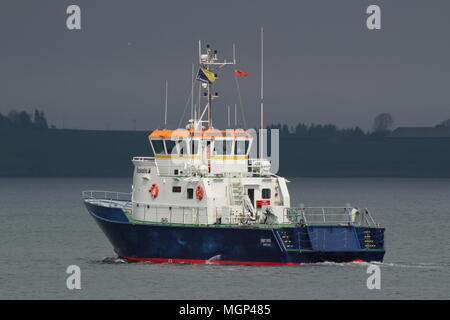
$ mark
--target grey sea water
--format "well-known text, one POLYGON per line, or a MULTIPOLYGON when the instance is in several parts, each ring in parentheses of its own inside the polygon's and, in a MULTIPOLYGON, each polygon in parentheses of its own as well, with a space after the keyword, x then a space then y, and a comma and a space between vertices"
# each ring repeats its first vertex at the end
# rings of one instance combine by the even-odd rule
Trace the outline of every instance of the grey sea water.
POLYGON ((370 208, 376 220, 387 228, 385 262, 381 264, 381 290, 367 290, 367 263, 301 265, 277 267, 171 264, 127 263, 117 258, 106 238, 84 208, 80 196, 81 191, 87 189, 111 190, 129 192, 131 179, 0 179, 0 299, 434 299, 450 299, 450 179, 395 179, 291 178, 290 189, 293 204, 303 203, 308 206, 339 206, 347 203, 370 208), (77 264, 81 269, 81 290, 68 290, 66 286, 66 267, 77 264))

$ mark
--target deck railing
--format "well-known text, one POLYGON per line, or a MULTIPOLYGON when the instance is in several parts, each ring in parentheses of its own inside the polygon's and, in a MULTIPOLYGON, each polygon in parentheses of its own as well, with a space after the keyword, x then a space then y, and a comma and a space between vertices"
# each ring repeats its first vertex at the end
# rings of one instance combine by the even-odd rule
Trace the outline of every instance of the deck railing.
POLYGON ((343 207, 296 207, 286 208, 284 212, 284 216, 283 220, 286 220, 292 223, 303 225, 334 225, 377 226, 377 225, 372 216, 367 208, 343 207))
MULTIPOLYGON (((89 190, 82 192, 82 198, 86 201, 110 207, 121 207, 128 213, 132 214, 133 219, 142 221, 170 223, 191 224, 205 225, 212 223, 208 216, 208 211, 206 207, 202 207, 167 205, 150 205, 146 203, 132 202, 130 193, 107 191, 89 190)), ((342 225, 365 226, 374 227, 378 226, 367 208, 359 209, 350 206, 344 207, 307 207, 301 206, 299 207, 284 208, 282 216, 272 222, 274 224, 316 225, 342 225)), ((237 214, 230 209, 225 211, 225 208, 217 208, 213 217, 215 223, 226 225, 251 225, 257 223, 251 220, 248 215, 241 214, 237 214)))
POLYGON ((185 206, 151 205, 144 203, 133 202, 132 218, 135 220, 145 222, 169 223, 182 224, 187 224, 204 225, 208 224, 208 216, 206 207, 191 207, 185 206))
POLYGON ((131 193, 118 192, 112 191, 88 190, 82 192, 82 199, 91 203, 100 204, 104 206, 124 208, 122 209, 130 211, 132 207, 131 199, 132 199, 131 193))
MULTIPOLYGON (((133 161, 138 162, 151 162, 150 165, 156 167, 159 176, 192 176, 197 170, 193 168, 199 166, 199 161, 195 160, 194 162, 174 160, 165 159, 169 161, 156 161, 156 157, 133 157, 133 161)), ((270 161, 266 159, 246 159, 242 160, 247 164, 235 172, 207 173, 203 175, 210 176, 223 176, 230 175, 235 176, 237 175, 246 176, 254 174, 261 174, 265 175, 269 174, 270 161)), ((223 160, 211 159, 210 165, 221 167, 221 161, 225 164, 235 164, 235 160, 223 160)))
POLYGON ((208 207, 183 206, 171 205, 150 205, 146 203, 133 202, 133 219, 141 221, 151 222, 199 225, 221 225, 226 226, 249 225, 253 224, 247 215, 234 213, 232 210, 224 210, 221 208, 215 208, 212 213, 208 211, 208 207))
POLYGON ((131 193, 118 192, 112 191, 88 190, 85 190, 87 191, 82 191, 82 198, 85 199, 107 200, 126 201, 131 201, 131 193))

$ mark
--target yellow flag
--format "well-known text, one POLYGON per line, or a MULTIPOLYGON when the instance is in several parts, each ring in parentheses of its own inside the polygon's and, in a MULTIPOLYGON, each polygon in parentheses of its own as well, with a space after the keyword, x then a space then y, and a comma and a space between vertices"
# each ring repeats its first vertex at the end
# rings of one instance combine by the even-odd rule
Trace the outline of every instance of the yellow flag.
POLYGON ((201 67, 197 76, 197 80, 204 82, 214 83, 215 81, 215 77, 214 73, 207 70, 201 67))

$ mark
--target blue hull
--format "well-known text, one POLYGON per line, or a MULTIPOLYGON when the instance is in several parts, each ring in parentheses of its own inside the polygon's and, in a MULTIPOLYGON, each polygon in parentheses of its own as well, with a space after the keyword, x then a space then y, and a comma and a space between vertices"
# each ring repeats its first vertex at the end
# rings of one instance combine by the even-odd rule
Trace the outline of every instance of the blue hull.
POLYGON ((130 222, 121 209, 104 207, 86 203, 86 207, 104 233, 108 238, 118 256, 129 260, 159 262, 215 263, 222 264, 289 265, 293 264, 325 262, 376 261, 381 262, 385 253, 384 246, 384 228, 376 228, 345 226, 306 226, 262 228, 250 227, 202 226, 159 224, 137 224, 130 222))

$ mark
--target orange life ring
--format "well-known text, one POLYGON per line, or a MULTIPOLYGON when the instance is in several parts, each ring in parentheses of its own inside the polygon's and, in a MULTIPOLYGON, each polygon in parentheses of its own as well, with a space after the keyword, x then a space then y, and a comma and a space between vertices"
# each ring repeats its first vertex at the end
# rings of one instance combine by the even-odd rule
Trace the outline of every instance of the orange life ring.
POLYGON ((156 184, 152 184, 151 189, 150 187, 149 191, 153 198, 156 198, 158 196, 159 190, 159 186, 156 184))
POLYGON ((198 185, 196 189, 196 197, 198 200, 202 200, 204 196, 204 187, 200 185, 198 185))

